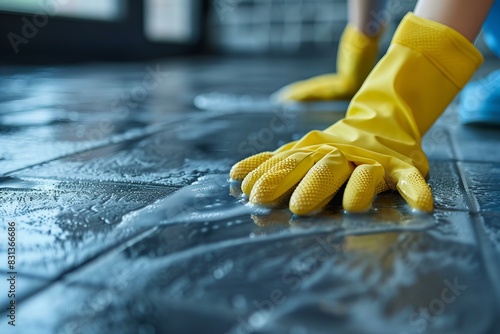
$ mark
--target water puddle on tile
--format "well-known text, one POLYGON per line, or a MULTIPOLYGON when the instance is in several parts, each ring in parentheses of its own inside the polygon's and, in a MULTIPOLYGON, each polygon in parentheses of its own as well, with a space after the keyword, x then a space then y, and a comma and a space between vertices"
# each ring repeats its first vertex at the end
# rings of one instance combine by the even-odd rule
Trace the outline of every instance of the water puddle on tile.
POLYGON ((212 92, 198 95, 194 99, 193 103, 199 110, 230 112, 267 112, 275 108, 281 108, 288 112, 299 112, 303 113, 314 112, 336 112, 344 114, 348 106, 348 101, 333 101, 311 102, 293 102, 289 101, 285 103, 280 102, 278 98, 275 94, 270 97, 267 95, 256 95, 234 94, 219 92, 212 92))
POLYGON ((170 196, 160 200, 140 210, 130 213, 124 217, 119 227, 123 227, 141 225, 153 226, 161 224, 184 223, 195 223, 212 222, 232 219, 232 218, 252 213, 252 209, 242 204, 235 198, 230 196, 228 190, 228 176, 224 174, 222 175, 208 175, 200 177, 197 181, 188 186, 182 188, 170 196))
POLYGON ((200 177, 196 182, 179 190, 172 195, 142 209, 126 215, 121 222, 120 227, 137 226, 153 226, 171 224, 213 223, 227 221, 242 217, 249 218, 260 228, 252 237, 269 234, 271 230, 273 235, 278 229, 280 233, 286 232, 297 233, 318 233, 326 231, 340 230, 350 233, 371 233, 424 230, 436 226, 435 216, 413 212, 396 193, 388 193, 380 195, 369 212, 364 214, 349 214, 344 212, 338 201, 334 199, 327 209, 317 214, 309 216, 297 216, 292 214, 286 206, 272 209, 252 206, 248 204, 239 190, 239 184, 229 183, 227 174, 217 174, 200 177))

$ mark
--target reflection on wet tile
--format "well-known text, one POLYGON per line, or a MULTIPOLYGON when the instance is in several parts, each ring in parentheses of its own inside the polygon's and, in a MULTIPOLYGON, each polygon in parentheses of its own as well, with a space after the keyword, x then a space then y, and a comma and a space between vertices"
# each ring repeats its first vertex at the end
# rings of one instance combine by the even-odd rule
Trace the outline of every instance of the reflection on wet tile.
MULTIPOLYGON (((482 213, 478 219, 476 219, 477 224, 476 227, 476 232, 478 236, 479 243, 482 247, 482 251, 491 280, 491 281, 496 283, 500 282, 500 213, 491 213, 482 213)), ((497 301, 500 301, 500 284, 495 284, 492 294, 497 295, 497 301)))
POLYGON ((87 68, 53 68, 36 70, 26 73, 26 69, 17 69, 18 73, 1 77, 2 95, 0 102, 0 140, 3 145, 0 154, 0 173, 5 173, 103 145, 139 137, 152 132, 150 128, 188 119, 194 110, 179 105, 179 89, 182 89, 182 80, 172 80, 175 75, 168 72, 163 64, 139 64, 124 66, 107 64, 104 69, 94 65, 87 68), (143 87, 143 79, 153 73, 157 81, 153 90, 143 87), (24 150, 16 150, 21 145, 24 150), (170 74, 170 80, 165 79, 170 74))
POLYGON ((91 121, 82 121, 67 123, 37 126, 17 126, 13 127, 3 124, 0 128, 0 140, 4 145, 0 154, 1 165, 0 173, 5 174, 12 171, 91 149, 97 147, 134 138, 139 138, 149 133, 154 132, 155 128, 150 127, 145 123, 130 120, 119 122, 113 121, 114 115, 107 115, 99 114, 99 118, 91 121), (16 149, 23 146, 23 150, 16 149))
POLYGON ((34 128, 4 129, 0 134, 0 140, 3 145, 0 155, 0 159, 2 162, 0 169, 0 173, 4 174, 10 171, 46 161, 90 147, 89 142, 84 142, 74 141, 69 138, 63 138, 70 131, 61 131, 61 126, 43 126, 34 128), (22 151, 18 147, 23 147, 22 151))
MULTIPOLYGON (((255 115, 255 120, 249 123, 248 114, 239 116, 229 115, 216 118, 210 122, 192 120, 175 126, 162 132, 143 139, 133 140, 88 151, 15 173, 16 176, 24 176, 50 178, 58 178, 82 180, 104 180, 118 182, 139 182, 154 183, 172 186, 181 186, 189 184, 205 173, 228 172, 231 164, 249 155, 268 149, 274 149, 294 138, 291 134, 298 131, 303 134, 311 129, 324 118, 332 118, 319 112, 316 117, 310 117, 276 114, 255 115), (297 129, 295 119, 308 119, 308 121, 300 122, 301 126, 297 129), (233 131, 244 127, 248 131, 233 131)), ((296 137, 301 136, 297 132, 296 137)))
MULTIPOLYGON (((114 231, 124 214, 149 204, 175 190, 170 188, 106 183, 79 182, 73 183, 49 180, 2 178, 0 182, 0 216, 16 223, 17 233, 18 271, 26 273, 37 274, 44 277, 53 277, 65 270, 75 266, 110 246, 116 244, 141 230, 138 226, 119 229, 119 234, 114 231)), ((1 249, 5 252, 5 245, 2 243, 1 249)), ((6 230, 6 225, 2 225, 2 231, 6 230)), ((2 263, 0 269, 7 265, 2 263)))
MULTIPOLYGON (((12 275, 5 273, 7 272, 0 271, 0 276, 2 279, 0 286, 3 292, 0 296, 0 306, 2 310, 3 310, 10 305, 10 300, 14 299, 16 303, 30 295, 34 292, 43 288, 44 287, 49 285, 50 281, 45 279, 33 276, 27 276, 20 272, 15 275, 15 290, 14 295, 11 295, 12 298, 9 298, 10 284, 8 280, 12 275)), ((2 321, 0 324, 0 330, 4 333, 6 322, 2 321)))
POLYGON ((497 252, 498 257, 500 258, 500 213, 486 213, 481 215, 483 220, 483 224, 484 230, 490 241, 493 247, 497 252))
MULTIPOLYGON (((182 129, 178 128, 175 132, 167 131, 143 139, 124 142, 89 151, 15 173, 16 176, 31 176, 47 178, 62 178, 68 180, 85 180, 158 184, 170 186, 181 186, 189 184, 208 172, 228 170, 228 164, 220 153, 217 155, 218 142, 192 142, 188 140, 181 142, 177 139, 182 129)), ((221 129, 215 124, 211 124, 211 131, 216 131, 221 129)))
POLYGON ((476 245, 477 241, 475 235, 474 229, 471 222, 471 218, 469 212, 440 211, 436 211, 434 215, 436 226, 435 228, 427 230, 427 233, 431 235, 438 240, 442 239, 444 241, 451 241, 462 244, 476 245))
MULTIPOLYGON (((432 217, 414 215, 396 195, 389 193, 379 196, 371 215, 346 215, 332 206, 328 212, 312 217, 292 217, 288 210, 271 210, 252 214, 234 211, 230 204, 243 206, 228 195, 228 186, 221 175, 202 178, 193 185, 154 205, 132 213, 124 221, 127 225, 142 224, 148 221, 160 221, 165 224, 154 233, 123 251, 98 260, 94 265, 71 275, 70 281, 94 285, 104 284, 107 289, 115 289, 122 281, 133 282, 137 291, 154 291, 155 296, 146 297, 152 308, 162 309, 176 302, 188 305, 213 305, 231 319, 229 323, 235 331, 243 323, 252 323, 259 315, 254 302, 264 300, 276 289, 286 293, 286 297, 296 301, 276 309, 276 313, 259 326, 269 323, 271 333, 276 325, 280 332, 286 329, 279 327, 282 319, 287 325, 297 309, 310 316, 297 321, 297 326, 305 326, 314 332, 320 332, 334 323, 329 322, 312 325, 307 320, 323 315, 326 308, 342 309, 341 319, 351 317, 353 310, 367 303, 373 308, 368 312, 386 312, 385 308, 389 309, 389 319, 402 329, 412 329, 408 319, 420 306, 431 302, 440 289, 436 280, 441 280, 444 289, 449 282, 471 281, 471 296, 464 297, 459 307, 445 319, 450 329, 457 324, 468 302, 474 302, 474 294, 489 299, 487 292, 480 284, 488 284, 483 276, 475 277, 482 271, 467 212, 438 212, 432 217), (305 261, 319 250, 326 252, 328 258, 312 266, 305 261), (310 285, 319 284, 324 290, 328 286, 340 286, 341 292, 336 288, 319 293, 308 290, 310 285), (367 294, 380 294, 387 305, 380 305, 363 296, 367 294), (388 291, 394 291, 394 284, 401 285, 401 294, 387 295, 388 291), (209 212, 220 203, 224 203, 218 216, 209 212), (317 303, 318 295, 327 295, 325 307, 317 303), (170 198, 180 205, 179 211, 167 204, 170 198), (103 272, 119 279, 102 280, 103 272), (430 291, 415 302, 415 292, 419 295, 430 291), (186 205, 197 209, 193 211, 182 210, 186 205), (429 291, 422 288, 432 283, 434 288, 429 291), (228 214, 224 216, 224 210, 229 204, 228 214), (271 281, 273 290, 267 289, 271 281)), ((114 297, 113 309, 127 310, 119 315, 120 320, 141 318, 131 307, 140 295, 129 295, 123 299, 114 297)), ((119 326, 103 311, 94 324, 119 326)), ((170 322, 168 314, 161 322, 153 312, 149 323, 158 328, 170 322)), ((484 318, 485 327, 491 323, 491 313, 484 318)), ((380 326, 387 325, 388 319, 380 320, 380 326)))
POLYGON ((70 321, 61 322, 62 318, 71 315, 81 314, 83 316, 88 316, 89 321, 93 318, 94 307, 98 310, 106 295, 102 292, 99 297, 89 298, 89 296, 94 296, 101 291, 91 288, 57 283, 23 303, 23 307, 20 308, 17 316, 21 319, 31 319, 18 326, 26 333, 71 333, 77 330, 70 321))
MULTIPOLYGON (((133 281, 134 289, 126 294, 118 293, 107 299, 107 304, 95 314, 92 322, 81 324, 84 331, 95 326, 119 328, 124 323, 130 326, 130 332, 136 331, 142 312, 134 306, 141 300, 150 311, 148 323, 157 329, 172 322, 177 313, 165 313, 161 319, 154 310, 161 310, 178 304, 181 310, 194 304, 202 315, 207 304, 222 314, 224 326, 231 328, 231 333, 238 333, 240 326, 250 326, 254 332, 268 333, 285 332, 294 327, 302 327, 313 333, 325 332, 333 326, 345 332, 381 332, 390 324, 392 330, 413 331, 425 322, 428 333, 451 331, 460 323, 465 333, 486 331, 495 322, 494 301, 476 247, 466 226, 431 229, 427 232, 397 231, 357 233, 356 228, 308 233, 293 231, 286 234, 256 235, 257 225, 252 226, 248 220, 230 228, 222 221, 208 225, 201 223, 165 226, 152 235, 130 246, 121 252, 112 254, 98 261, 92 266, 73 273, 69 279, 80 284, 106 282, 105 291, 123 291, 133 281), (375 316, 370 322, 361 320, 368 315, 375 316), (470 305, 475 305, 474 313, 470 311, 470 305), (114 279, 102 279, 103 275, 114 279)), ((470 224, 466 213, 458 213, 446 223, 457 225, 470 224)), ((48 293, 37 298, 39 304, 54 293, 48 293)), ((75 298, 75 304, 85 301, 86 295, 75 298)))
POLYGON ((184 187, 169 197, 159 200, 152 204, 142 209, 130 213, 124 216, 118 228, 126 228, 130 226, 141 226, 145 227, 156 226, 161 224, 198 223, 204 223, 208 224, 215 221, 228 220, 245 215, 249 214, 254 210, 242 204, 240 199, 234 197, 230 194, 228 178, 228 174, 214 174, 201 177, 190 185, 184 187))
POLYGON ((500 211, 500 163, 477 163, 461 162, 459 165, 462 169, 466 177, 467 186, 479 207, 479 211, 493 211, 497 212, 500 211))
MULTIPOLYGON (((350 227, 358 226, 365 231, 385 229, 392 229, 419 230, 433 227, 437 224, 440 211, 436 211, 435 216, 413 212, 397 192, 386 192, 377 196, 372 209, 367 214, 345 214, 340 203, 342 194, 337 195, 324 211, 312 216, 300 217, 292 215, 285 202, 281 207, 272 209, 252 206, 248 204, 245 198, 235 192, 241 184, 235 182, 229 183, 227 179, 227 174, 216 174, 202 177, 192 184, 183 188, 172 195, 140 210, 135 211, 125 216, 118 227, 139 226, 155 226, 159 224, 200 223, 208 224, 215 222, 234 219, 235 217, 250 216, 256 225, 263 227, 273 226, 288 229, 289 224, 297 229, 311 227, 315 229, 327 228, 326 229, 350 227)), ((441 164, 446 170, 447 164, 441 164)))
POLYGON ((175 300, 169 301, 159 295, 155 296, 154 292, 146 295, 130 294, 136 288, 130 286, 134 284, 119 277, 112 277, 118 280, 120 284, 112 288, 100 288, 84 287, 72 284, 58 283, 26 302, 20 310, 18 316, 22 319, 31 319, 23 324, 22 328, 25 333, 129 333, 193 333, 197 332, 216 333, 226 333, 233 321, 230 310, 211 304, 193 304, 175 300), (121 297, 129 294, 134 300, 127 299, 127 304, 121 297), (192 321, 187 319, 197 319, 192 321))

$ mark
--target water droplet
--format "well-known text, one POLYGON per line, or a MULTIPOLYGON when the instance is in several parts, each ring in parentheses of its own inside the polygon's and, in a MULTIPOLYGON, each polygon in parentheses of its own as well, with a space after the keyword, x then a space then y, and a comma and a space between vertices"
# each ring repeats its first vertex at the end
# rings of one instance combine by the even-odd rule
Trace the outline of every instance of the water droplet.
POLYGON ((216 279, 220 279, 224 277, 225 275, 224 271, 220 268, 219 268, 214 271, 214 276, 216 279))

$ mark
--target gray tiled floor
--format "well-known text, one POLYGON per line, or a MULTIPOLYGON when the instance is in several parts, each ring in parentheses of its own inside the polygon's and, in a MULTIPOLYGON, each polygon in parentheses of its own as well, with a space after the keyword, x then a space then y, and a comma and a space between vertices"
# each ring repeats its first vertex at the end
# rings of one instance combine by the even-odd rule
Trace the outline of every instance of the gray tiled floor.
MULTIPOLYGON (((231 164, 252 153, 274 148, 313 129, 321 129, 343 117, 341 111, 304 113, 275 111, 196 110, 191 103, 197 94, 213 91, 264 96, 287 83, 328 69, 328 63, 320 60, 309 67, 298 61, 197 59, 156 64, 104 65, 43 69, 21 68, 2 73, 3 94, 0 106, 0 220, 17 222, 18 237, 19 307, 17 333, 332 333, 498 333, 500 329, 500 196, 500 130, 461 127, 452 106, 424 138, 424 147, 431 161, 430 181, 436 201, 436 212, 429 217, 413 213, 396 193, 378 195, 373 211, 364 215, 344 215, 336 197, 324 213, 311 217, 293 217, 285 207, 270 211, 250 208, 239 202, 226 179, 231 164), (136 94, 149 67, 160 67, 165 76, 157 87, 140 96, 136 94)), ((6 273, 5 261, 0 261, 0 275, 6 273)), ((8 303, 0 289, 2 308, 8 303)), ((0 331, 8 330, 2 320, 0 331)), ((483 72, 496 64, 488 63, 483 72)), ((4 222, 0 233, 6 235, 4 222)))

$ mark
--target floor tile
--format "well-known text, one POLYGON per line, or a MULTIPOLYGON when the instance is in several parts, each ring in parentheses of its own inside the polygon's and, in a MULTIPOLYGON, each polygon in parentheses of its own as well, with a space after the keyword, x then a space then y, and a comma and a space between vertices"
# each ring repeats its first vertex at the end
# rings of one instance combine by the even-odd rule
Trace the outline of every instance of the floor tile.
POLYGON ((487 234, 488 235, 493 246, 498 252, 499 260, 500 258, 500 213, 495 213, 491 214, 487 213, 482 215, 484 222, 484 227, 487 234))
MULTIPOLYGON (((183 316, 177 312, 165 312, 161 320, 155 310, 175 308, 182 310, 191 309, 190 314, 202 320, 208 304, 224 318, 217 324, 232 333, 237 333, 245 328, 261 333, 285 332, 295 328, 304 328, 311 333, 320 333, 334 326, 346 332, 367 332, 382 333, 389 325, 392 331, 413 332, 424 329, 429 333, 455 332, 460 333, 485 332, 495 324, 495 301, 475 243, 467 213, 456 212, 437 217, 437 226, 431 230, 411 231, 400 230, 382 232, 360 233, 358 228, 334 229, 328 232, 298 226, 286 233, 259 234, 246 223, 236 226, 240 233, 225 240, 215 237, 228 231, 228 227, 220 227, 214 230, 203 224, 192 224, 208 229, 202 234, 197 226, 173 226, 158 230, 155 235, 139 241, 122 251, 99 261, 68 278, 70 282, 83 284, 95 281, 106 282, 105 291, 112 294, 92 320, 81 325, 84 332, 94 328, 121 328, 127 323, 127 333, 136 331, 143 314, 148 313, 147 322, 156 329, 169 325, 171 317, 183 316), (369 322, 361 321, 366 314, 378 315, 369 322), (178 238, 188 234, 192 240, 178 238), (190 233, 180 231, 190 227, 190 233), (474 312, 469 311, 474 304, 474 312)), ((52 291, 33 299, 32 304, 56 294, 52 291)), ((61 287, 60 298, 65 298, 72 289, 61 287)), ((77 306, 89 295, 73 297, 77 306)))
POLYGON ((142 296, 136 295, 125 302, 120 298, 136 288, 130 286, 133 282, 122 282, 122 286, 114 288, 92 288, 79 286, 62 282, 56 284, 23 304, 18 315, 20 319, 31 319, 22 323, 20 327, 24 333, 90 333, 112 332, 127 333, 187 333, 198 332, 223 333, 229 329, 232 321, 227 309, 222 309, 212 304, 200 304, 194 305, 176 301, 169 301, 154 293, 142 296), (187 319, 197 319, 194 322, 187 319))
MULTIPOLYGON (((2 178, 0 182, 0 210, 1 216, 16 223, 17 235, 17 268, 19 272, 34 274, 43 277, 51 278, 66 270, 74 267, 109 247, 118 244, 129 237, 141 231, 141 228, 130 227, 126 229, 115 230, 123 215, 147 205, 175 190, 170 188, 107 183, 79 182, 73 183, 50 180, 30 179, 2 178)), ((6 225, 2 225, 2 233, 6 233, 6 225)), ((6 269, 6 263, 1 263, 0 268, 6 269)), ((6 252, 6 245, 2 244, 1 250, 6 252)))
POLYGON ((430 173, 428 181, 431 187, 434 197, 435 207, 442 210, 457 210, 468 211, 467 197, 459 175, 458 170, 453 162, 434 161, 430 161, 430 173))
POLYGON ((462 169, 466 179, 467 186, 476 203, 477 203, 479 211, 485 211, 500 212, 500 163, 477 163, 461 162, 459 165, 462 169))

